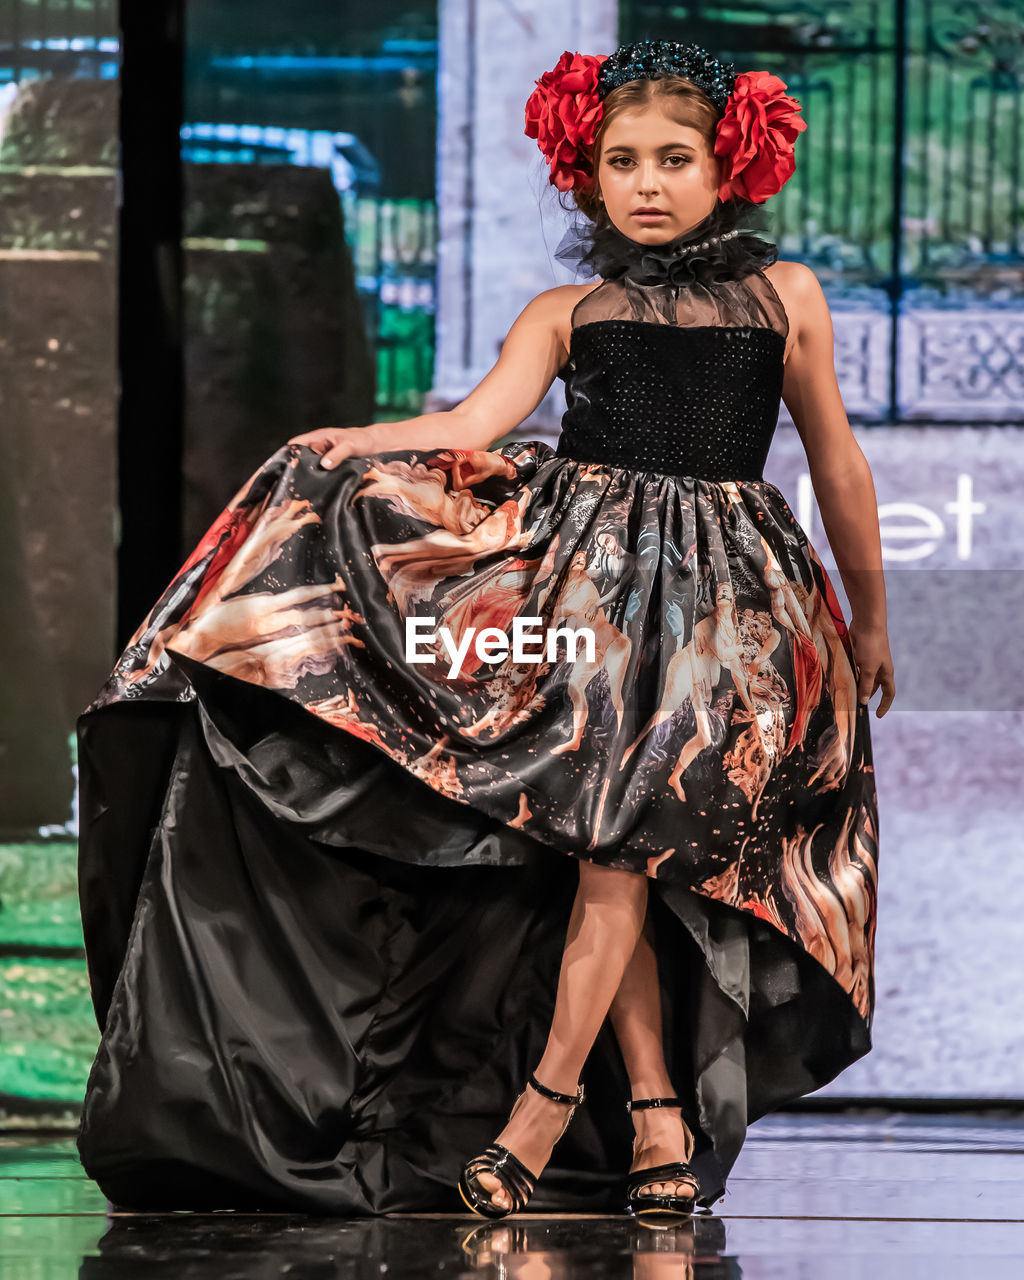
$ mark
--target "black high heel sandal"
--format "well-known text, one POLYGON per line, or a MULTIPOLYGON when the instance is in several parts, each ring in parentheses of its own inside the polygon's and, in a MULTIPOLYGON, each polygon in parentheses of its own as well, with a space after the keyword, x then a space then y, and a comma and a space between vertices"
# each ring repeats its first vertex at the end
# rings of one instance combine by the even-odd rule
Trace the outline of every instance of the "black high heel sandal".
MULTIPOLYGON (((496 1219, 522 1210, 533 1193, 539 1175, 534 1175, 507 1147, 494 1142, 481 1154, 470 1160, 463 1168, 458 1185, 459 1193, 469 1209, 481 1216, 496 1219), (477 1183, 478 1175, 486 1172, 496 1176, 509 1195, 513 1205, 507 1209, 495 1204, 491 1198, 493 1193, 477 1183)), ((578 1105, 584 1101, 584 1086, 580 1083, 577 1094, 570 1095, 547 1088, 531 1073, 528 1083, 542 1096, 569 1105, 569 1110, 555 1143, 563 1136, 578 1105)), ((526 1093, 525 1088, 517 1099, 510 1114, 510 1120, 519 1108, 526 1093)))
MULTIPOLYGON (((684 1161, 676 1161, 634 1171, 627 1176, 626 1183, 627 1211, 641 1222, 648 1220, 653 1222, 666 1216, 689 1217, 693 1212, 700 1187, 699 1179, 692 1166, 684 1161), (693 1196, 663 1192, 641 1192, 640 1188, 652 1183, 682 1181, 693 1183, 693 1196)), ((676 1097, 629 1099, 626 1104, 627 1111, 656 1107, 682 1107, 682 1100, 676 1097)))

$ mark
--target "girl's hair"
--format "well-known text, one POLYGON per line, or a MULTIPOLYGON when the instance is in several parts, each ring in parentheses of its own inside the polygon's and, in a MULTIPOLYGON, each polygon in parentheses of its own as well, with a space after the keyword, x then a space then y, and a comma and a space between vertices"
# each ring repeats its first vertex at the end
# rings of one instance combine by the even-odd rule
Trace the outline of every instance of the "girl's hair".
POLYGON ((699 88, 686 78, 676 75, 667 75, 654 79, 647 78, 630 81, 611 90, 604 99, 601 122, 589 155, 593 175, 590 181, 569 192, 573 205, 600 228, 610 222, 603 203, 598 199, 597 173, 604 134, 610 123, 624 111, 657 103, 674 122, 697 129, 711 148, 714 144, 716 125, 723 114, 699 88))

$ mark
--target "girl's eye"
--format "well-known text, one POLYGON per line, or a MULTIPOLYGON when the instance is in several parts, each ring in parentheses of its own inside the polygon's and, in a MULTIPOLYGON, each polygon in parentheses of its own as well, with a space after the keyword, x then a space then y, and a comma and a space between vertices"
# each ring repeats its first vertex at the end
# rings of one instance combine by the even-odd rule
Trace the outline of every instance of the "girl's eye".
MULTIPOLYGON (((622 156, 612 158, 609 163, 618 168, 621 162, 626 165, 633 163, 629 157, 622 156)), ((690 163, 689 157, 681 155, 666 156, 666 160, 677 160, 684 164, 690 163)), ((677 164, 671 167, 679 167, 677 164)))

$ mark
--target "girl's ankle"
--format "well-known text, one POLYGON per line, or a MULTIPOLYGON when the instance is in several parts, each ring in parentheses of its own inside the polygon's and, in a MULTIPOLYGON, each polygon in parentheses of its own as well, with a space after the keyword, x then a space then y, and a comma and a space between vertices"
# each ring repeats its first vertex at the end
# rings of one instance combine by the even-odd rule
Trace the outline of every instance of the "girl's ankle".
MULTIPOLYGON (((533 1074, 538 1083, 547 1088, 570 1097, 575 1097, 580 1089, 581 1081, 578 1076, 575 1082, 570 1083, 572 1076, 564 1070, 545 1071, 542 1066, 538 1066, 533 1074)), ((530 1083, 528 1087, 528 1092, 535 1094, 541 1093, 530 1083)))
POLYGON ((630 1095, 632 1100, 660 1097, 673 1097, 677 1096, 675 1089, 667 1078, 646 1078, 636 1082, 630 1081, 630 1095))

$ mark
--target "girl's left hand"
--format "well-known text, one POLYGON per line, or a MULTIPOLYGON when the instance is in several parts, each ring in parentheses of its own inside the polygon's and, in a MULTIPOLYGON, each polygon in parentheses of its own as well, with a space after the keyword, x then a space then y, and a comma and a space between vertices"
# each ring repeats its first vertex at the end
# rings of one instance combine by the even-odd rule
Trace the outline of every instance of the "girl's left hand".
POLYGON ((893 701, 895 694, 892 660, 887 632, 885 625, 859 624, 854 621, 847 627, 854 653, 858 688, 858 700, 865 705, 880 685, 884 692, 876 711, 877 718, 883 716, 893 701))

